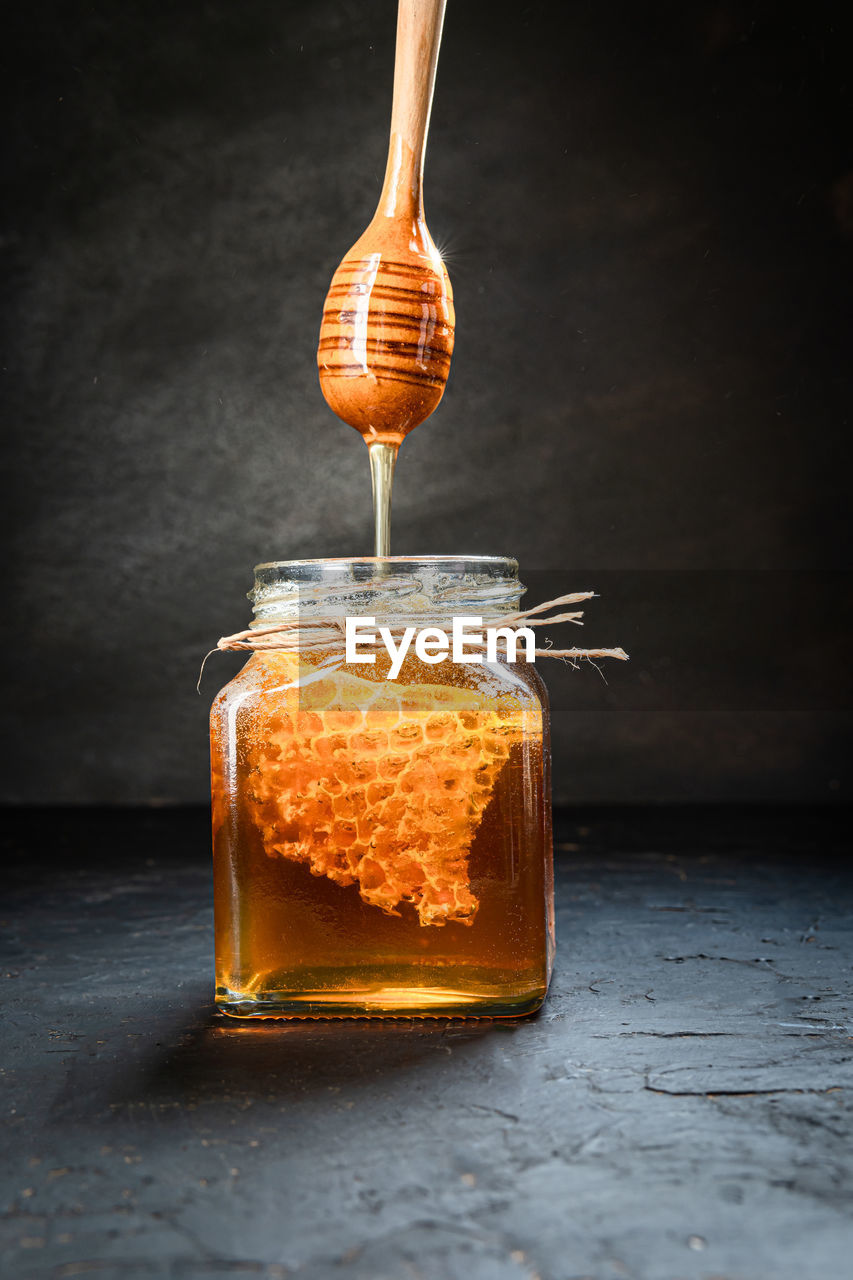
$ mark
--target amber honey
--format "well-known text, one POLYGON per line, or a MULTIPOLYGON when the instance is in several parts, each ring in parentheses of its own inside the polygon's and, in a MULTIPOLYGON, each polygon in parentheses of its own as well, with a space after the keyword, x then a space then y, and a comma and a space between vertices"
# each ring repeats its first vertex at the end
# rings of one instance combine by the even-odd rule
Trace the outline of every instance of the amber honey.
POLYGON ((228 1013, 247 1016, 436 1015, 519 1014, 539 1007, 547 988, 553 952, 548 726, 541 681, 528 665, 429 665, 409 656, 395 681, 385 679, 389 662, 324 670, 335 658, 335 646, 314 646, 307 652, 256 653, 216 700, 211 717, 218 1004, 228 1013))

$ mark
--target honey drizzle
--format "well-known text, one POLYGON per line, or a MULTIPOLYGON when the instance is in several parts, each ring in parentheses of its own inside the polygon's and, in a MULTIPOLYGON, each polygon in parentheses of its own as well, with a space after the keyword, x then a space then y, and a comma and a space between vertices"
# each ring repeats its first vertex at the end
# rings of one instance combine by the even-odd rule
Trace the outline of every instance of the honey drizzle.
POLYGON ((396 446, 375 442, 368 446, 371 471, 374 517, 374 556, 379 557, 390 557, 391 501, 394 472, 398 450, 396 446))

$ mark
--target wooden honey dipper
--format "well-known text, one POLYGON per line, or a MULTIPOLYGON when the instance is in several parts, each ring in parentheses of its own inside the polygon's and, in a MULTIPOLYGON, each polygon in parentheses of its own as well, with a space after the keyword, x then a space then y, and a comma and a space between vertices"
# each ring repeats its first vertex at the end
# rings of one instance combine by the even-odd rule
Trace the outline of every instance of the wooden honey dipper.
POLYGON ((399 0, 394 84, 389 153, 381 196, 374 218, 335 271, 325 302, 318 349, 320 385, 325 399, 336 414, 361 433, 368 445, 373 488, 376 556, 389 556, 391 491, 397 452, 405 436, 432 413, 443 396, 453 350, 455 321, 451 287, 445 266, 428 230, 423 209, 423 165, 446 0, 399 0))

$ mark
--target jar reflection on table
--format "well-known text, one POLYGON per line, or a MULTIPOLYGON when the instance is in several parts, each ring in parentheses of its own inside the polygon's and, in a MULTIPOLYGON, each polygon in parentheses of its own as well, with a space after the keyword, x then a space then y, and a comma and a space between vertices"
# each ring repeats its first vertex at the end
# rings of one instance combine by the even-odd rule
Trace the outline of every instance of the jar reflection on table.
POLYGON ((258 651, 216 698, 211 715, 217 992, 218 1007, 237 1016, 505 1015, 532 1012, 545 998, 553 957, 553 902, 547 697, 535 667, 522 662, 426 664, 411 654, 393 681, 385 679, 391 659, 379 647, 374 665, 345 665, 340 641, 310 629, 312 619, 350 613, 409 625, 450 627, 452 615, 480 615, 485 625, 517 609, 521 590, 514 560, 438 557, 419 559, 305 561, 258 566, 253 596, 258 624, 298 616, 301 636, 312 639, 297 652, 258 651))

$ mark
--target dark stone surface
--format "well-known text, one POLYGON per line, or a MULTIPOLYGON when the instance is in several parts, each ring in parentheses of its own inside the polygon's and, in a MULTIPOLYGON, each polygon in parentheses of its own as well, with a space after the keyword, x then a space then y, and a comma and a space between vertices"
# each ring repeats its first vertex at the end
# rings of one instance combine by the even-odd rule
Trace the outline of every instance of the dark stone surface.
POLYGON ((558 822, 558 966, 542 1015, 520 1022, 414 1021, 240 1025, 217 1018, 211 1010, 211 927, 206 815, 201 812, 8 812, 3 823, 10 902, 4 912, 4 1041, 3 1274, 22 1280, 78 1276, 192 1278, 243 1276, 371 1280, 795 1280, 846 1274, 853 1238, 851 1223, 851 897, 847 813, 700 810, 578 812, 558 822))
MULTIPOLYGON (((851 785, 837 758, 850 743, 851 710, 812 690, 810 674, 848 671, 847 584, 816 586, 817 571, 849 569, 850 246, 853 241, 853 179, 849 149, 849 5, 745 0, 450 2, 428 154, 427 218, 447 256, 457 302, 457 346, 445 402, 404 447, 396 485, 394 548, 403 553, 515 553, 523 574, 562 568, 553 590, 601 590, 583 639, 628 647, 637 664, 600 682, 554 674, 556 772, 561 800, 826 799, 851 785)), ((0 244, 7 281, 2 369, 4 503, 11 687, 0 703, 3 737, 16 743, 0 792, 13 802, 202 802, 206 796, 205 707, 193 694, 200 657, 219 636, 245 625, 252 564, 264 560, 369 551, 369 480, 363 443, 328 411, 316 385, 315 347, 323 298, 334 268, 372 214, 385 162, 395 19, 394 0, 44 0, 14 7, 5 20, 2 89, 11 95, 0 244)))

